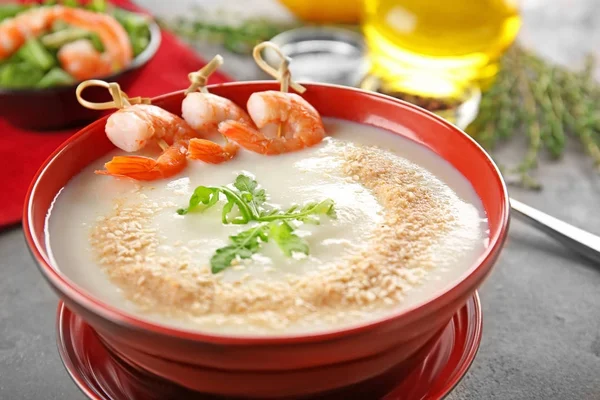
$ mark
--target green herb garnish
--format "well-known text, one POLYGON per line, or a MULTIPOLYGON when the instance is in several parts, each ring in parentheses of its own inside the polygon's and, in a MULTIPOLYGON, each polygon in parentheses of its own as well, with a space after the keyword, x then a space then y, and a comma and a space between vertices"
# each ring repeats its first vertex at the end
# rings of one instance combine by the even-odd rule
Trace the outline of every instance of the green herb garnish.
POLYGON ((256 181, 249 177, 245 175, 239 175, 236 179, 233 185, 240 193, 243 200, 246 201, 253 215, 261 215, 261 208, 266 200, 266 194, 264 189, 259 189, 256 181))
POLYGON ((522 158, 517 165, 503 167, 503 172, 508 183, 535 190, 542 189, 535 176, 535 171, 547 154, 552 161, 561 159, 570 143, 579 142, 599 172, 600 170, 600 119, 597 112, 597 105, 600 98, 600 84, 592 77, 595 69, 593 56, 588 56, 585 64, 580 71, 554 64, 516 43, 506 52, 501 61, 501 67, 493 85, 484 92, 480 104, 478 116, 467 130, 480 144, 495 156, 495 152, 502 145, 520 137, 525 139, 527 147, 523 152, 522 158))
POLYGON ((307 241, 294 233, 294 229, 288 222, 284 221, 282 222, 273 222, 268 225, 270 225, 269 236, 275 241, 286 256, 291 257, 295 253, 309 254, 309 247, 307 241))
POLYGON ((226 201, 222 211, 222 223, 227 224, 247 224, 253 222, 259 223, 249 229, 230 237, 231 244, 221 248, 217 249, 211 260, 211 269, 213 273, 217 273, 227 268, 237 259, 247 259, 260 250, 261 244, 267 242, 271 239, 275 242, 286 256, 291 257, 294 253, 309 254, 309 246, 307 241, 294 233, 295 227, 292 222, 319 224, 321 215, 336 218, 333 200, 327 199, 320 202, 313 202, 300 207, 296 205, 284 210, 266 205, 267 197, 265 190, 259 187, 258 183, 251 177, 242 174, 237 177, 232 185, 217 187, 198 186, 190 198, 188 207, 176 210, 179 215, 185 215, 191 212, 202 212, 214 206, 222 199, 226 201))
POLYGON ((249 258, 260 250, 261 242, 267 242, 268 238, 267 234, 268 230, 267 224, 262 224, 248 230, 240 232, 236 235, 230 236, 230 240, 233 244, 217 249, 211 259, 211 269, 212 273, 218 273, 230 266, 235 259, 245 259, 249 258))
POLYGON ((208 43, 222 45, 225 49, 234 53, 247 55, 252 53, 254 46, 261 42, 269 40, 281 32, 297 27, 297 24, 284 24, 264 18, 256 18, 246 19, 241 15, 232 15, 222 16, 209 10, 199 9, 191 12, 188 16, 169 21, 159 21, 162 26, 172 31, 177 35, 191 44, 208 43), (233 21, 228 25, 227 20, 233 21))

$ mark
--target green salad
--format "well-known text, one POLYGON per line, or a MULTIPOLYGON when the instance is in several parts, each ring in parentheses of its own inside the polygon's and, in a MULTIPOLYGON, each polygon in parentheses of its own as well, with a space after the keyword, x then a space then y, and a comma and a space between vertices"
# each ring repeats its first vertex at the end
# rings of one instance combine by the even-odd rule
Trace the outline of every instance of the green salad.
MULTIPOLYGON (((73 84, 80 80, 68 73, 59 61, 58 52, 66 44, 83 39, 88 40, 99 53, 104 53, 104 46, 98 35, 93 31, 70 25, 62 21, 58 18, 49 28, 36 37, 30 37, 14 52, 3 58, 0 52, 0 88, 13 89, 24 89, 47 88, 73 84)), ((59 4, 64 6, 84 9, 113 16, 125 30, 131 43, 134 58, 142 52, 148 45, 150 41, 150 33, 148 17, 121 9, 110 5, 104 0, 92 0, 85 2, 74 0, 55 1, 34 4, 0 4, 0 23, 34 8, 49 7, 59 4)), ((121 69, 128 66, 124 65, 121 69)))

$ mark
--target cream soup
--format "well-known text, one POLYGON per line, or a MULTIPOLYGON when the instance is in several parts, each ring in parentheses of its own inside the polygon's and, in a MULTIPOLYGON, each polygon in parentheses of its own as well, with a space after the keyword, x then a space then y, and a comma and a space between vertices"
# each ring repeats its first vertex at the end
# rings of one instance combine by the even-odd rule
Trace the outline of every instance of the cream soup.
POLYGON ((192 161, 180 175, 166 180, 143 182, 96 175, 92 172, 120 150, 106 155, 72 179, 56 198, 47 220, 47 236, 54 264, 72 281, 103 301, 154 322, 208 332, 246 335, 312 332, 335 329, 361 323, 416 304, 458 279, 482 253, 488 242, 486 217, 479 199, 467 180, 446 162, 422 146, 380 129, 333 119, 324 119, 328 137, 319 145, 297 152, 276 156, 263 156, 243 150, 231 161, 216 166, 192 161), (334 200, 337 219, 322 218, 319 225, 297 223, 295 233, 306 240, 311 248, 308 255, 295 253, 289 258, 272 242, 265 243, 260 252, 216 274, 212 273, 209 262, 215 250, 228 244, 228 237, 249 227, 221 223, 221 205, 180 216, 175 210, 186 206, 196 186, 218 186, 231 184, 240 172, 254 177, 268 195, 267 204, 285 209, 291 205, 330 199, 334 200))

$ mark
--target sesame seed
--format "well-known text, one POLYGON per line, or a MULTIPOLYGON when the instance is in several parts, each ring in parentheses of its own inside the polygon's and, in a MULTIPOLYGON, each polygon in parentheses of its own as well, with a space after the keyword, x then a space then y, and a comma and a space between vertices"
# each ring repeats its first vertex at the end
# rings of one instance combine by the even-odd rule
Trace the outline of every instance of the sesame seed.
MULTIPOLYGON (((334 324, 354 318, 363 318, 372 310, 399 305, 403 300, 407 290, 421 283, 435 265, 432 259, 431 247, 444 232, 448 232, 457 216, 453 214, 451 202, 436 195, 435 189, 422 183, 428 179, 425 171, 404 160, 373 147, 347 145, 339 147, 340 169, 349 181, 358 183, 372 192, 383 206, 383 222, 365 234, 366 246, 358 250, 351 250, 334 264, 320 266, 303 275, 285 274, 283 279, 258 279, 246 273, 236 280, 223 278, 224 274, 212 274, 208 266, 193 264, 190 253, 203 244, 198 240, 189 240, 180 251, 164 254, 160 244, 169 246, 168 238, 151 226, 154 216, 160 211, 175 205, 171 202, 156 202, 141 193, 136 197, 137 204, 116 203, 108 215, 98 217, 90 232, 90 243, 99 263, 112 281, 122 290, 124 295, 144 309, 195 321, 199 324, 226 325, 242 325, 247 328, 283 329, 294 323, 311 324, 320 321, 334 324)), ((235 259, 231 270, 244 271, 247 267, 235 259)), ((265 266, 263 272, 278 272, 278 267, 265 266)), ((183 246, 183 242, 175 241, 170 246, 183 246)))

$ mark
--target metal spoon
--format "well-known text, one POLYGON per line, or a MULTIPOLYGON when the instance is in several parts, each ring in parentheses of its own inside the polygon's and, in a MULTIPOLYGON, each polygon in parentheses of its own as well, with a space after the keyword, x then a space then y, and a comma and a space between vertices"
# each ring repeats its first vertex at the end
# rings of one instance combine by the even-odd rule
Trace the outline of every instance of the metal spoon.
POLYGON ((560 242, 565 246, 584 257, 596 263, 600 264, 600 237, 578 228, 513 199, 510 199, 512 209, 517 218, 536 227, 548 235, 560 242))

